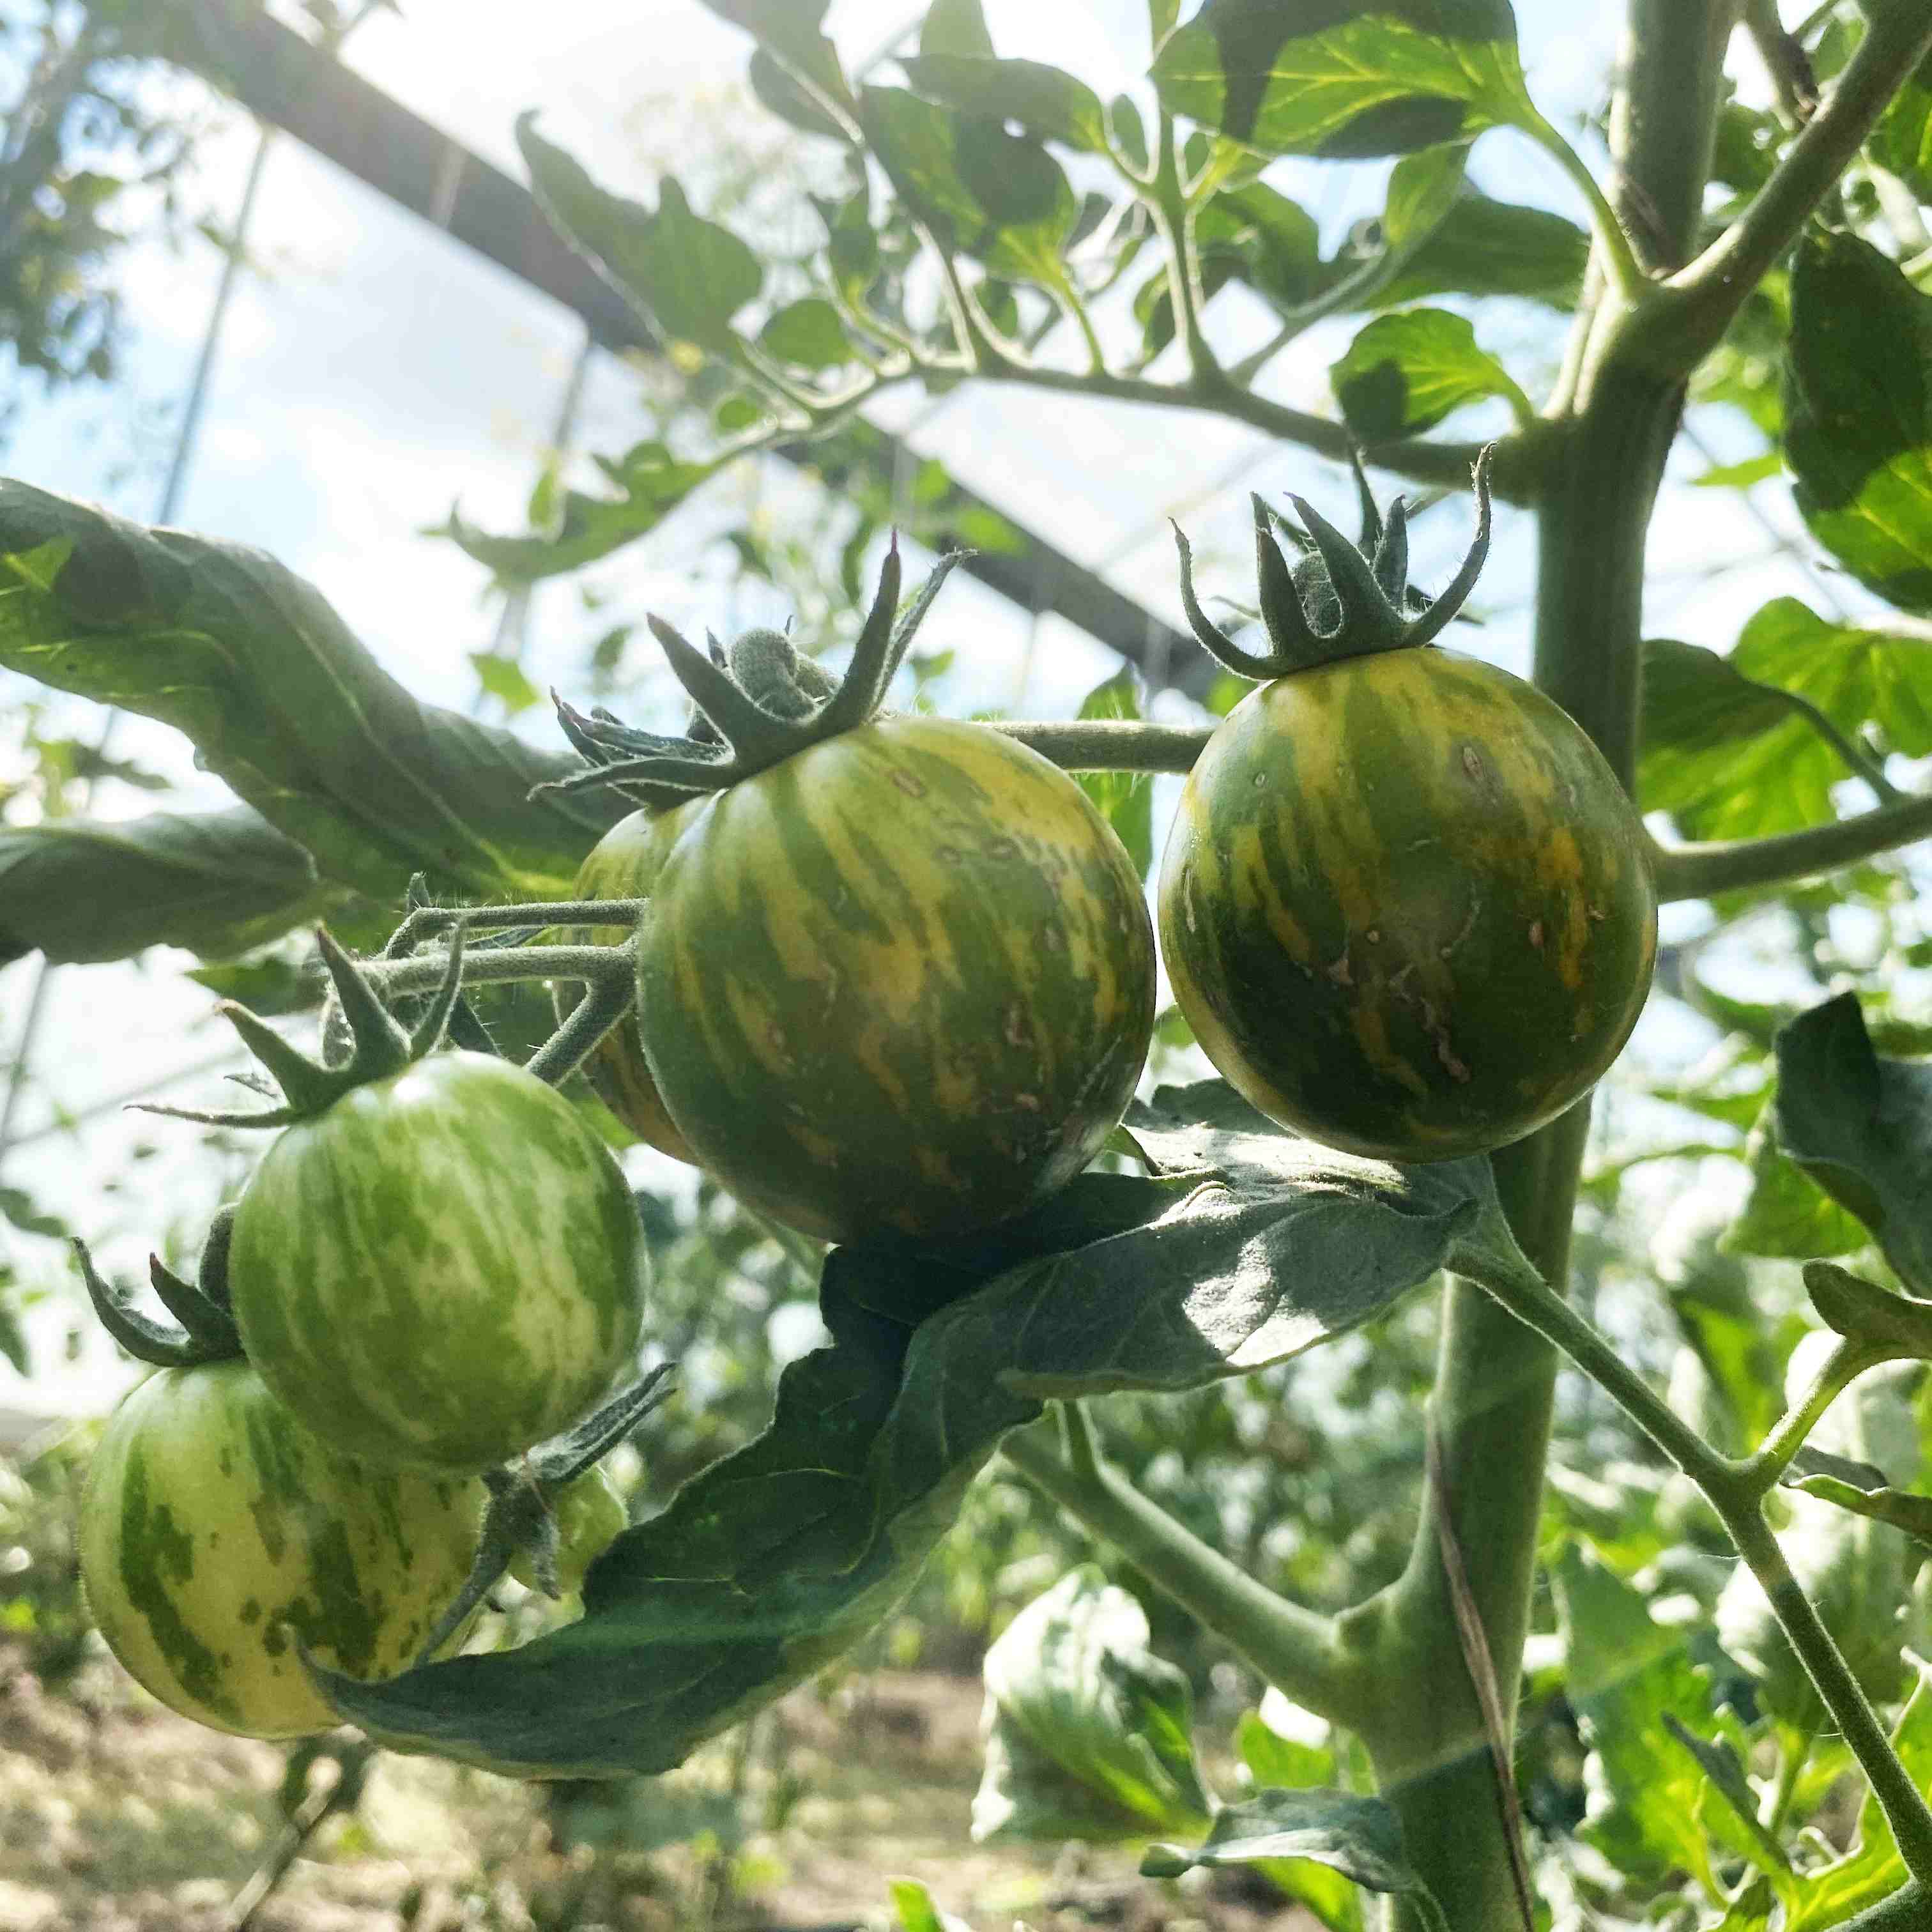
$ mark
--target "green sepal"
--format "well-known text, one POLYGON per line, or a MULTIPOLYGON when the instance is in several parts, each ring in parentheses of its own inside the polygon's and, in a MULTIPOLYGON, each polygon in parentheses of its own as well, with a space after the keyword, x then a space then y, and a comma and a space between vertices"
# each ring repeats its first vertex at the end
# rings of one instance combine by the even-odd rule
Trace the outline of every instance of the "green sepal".
POLYGON ((555 698, 560 723, 570 743, 589 761, 587 769, 536 788, 566 792, 608 784, 654 805, 720 790, 874 717, 939 588, 955 566, 971 553, 962 550, 942 555, 903 618, 896 619, 902 568, 896 532, 847 672, 836 683, 783 634, 762 628, 748 634, 731 646, 700 652, 662 618, 647 619, 672 670, 696 706, 699 718, 682 740, 639 732, 598 710, 587 716, 555 698))
POLYGON ((1195 592, 1190 546, 1176 524, 1182 607, 1197 640, 1218 662, 1236 674, 1258 680, 1271 679, 1359 656, 1428 645, 1460 613, 1486 560, 1492 527, 1491 445, 1480 452, 1472 476, 1478 515, 1476 535, 1455 578, 1440 596, 1431 601, 1409 585, 1406 505, 1399 496, 1385 514, 1376 508, 1358 454, 1354 463, 1362 507, 1362 536, 1353 542, 1300 496, 1289 496, 1301 526, 1298 529, 1255 496, 1252 499, 1262 620, 1270 648, 1260 653, 1238 646, 1206 616, 1195 592), (1292 564, 1280 546, 1284 535, 1300 554, 1292 564))
POLYGON ((151 1263, 158 1292, 164 1276, 170 1286, 164 1299, 181 1325, 172 1328, 142 1314, 134 1306, 133 1296, 98 1274, 86 1243, 76 1237, 71 1243, 94 1313, 110 1335, 129 1354, 157 1366, 183 1367, 237 1358, 242 1353, 238 1334, 226 1311, 197 1288, 170 1274, 155 1257, 151 1263))
POLYGON ((418 1661, 434 1660, 504 1576, 514 1558, 527 1550, 544 1593, 556 1598, 558 1539, 554 1504, 561 1491, 622 1440, 644 1416, 668 1398, 674 1368, 667 1363, 652 1370, 569 1430, 529 1450, 516 1465, 485 1471, 482 1478, 489 1496, 481 1540, 470 1575, 424 1641, 418 1661))
POLYGON ((334 989, 336 1015, 350 1036, 350 1051, 339 1061, 326 1049, 324 1060, 310 1060, 256 1015, 232 1001, 218 1006, 282 1090, 286 1105, 250 1112, 225 1112, 142 1102, 136 1110, 224 1127, 278 1127, 315 1118, 350 1090, 398 1072, 441 1046, 456 1005, 460 983, 465 928, 460 920, 452 924, 446 969, 424 1017, 412 1032, 405 1030, 388 1011, 369 977, 322 926, 316 929, 317 944, 334 989))

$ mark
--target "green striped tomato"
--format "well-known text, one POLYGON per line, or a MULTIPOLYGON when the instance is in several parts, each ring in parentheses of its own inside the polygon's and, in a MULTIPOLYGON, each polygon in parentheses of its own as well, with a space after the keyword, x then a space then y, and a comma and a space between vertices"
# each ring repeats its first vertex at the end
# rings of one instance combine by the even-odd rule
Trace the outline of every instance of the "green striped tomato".
POLYGON ((375 1471, 334 1452, 301 1427, 247 1364, 240 1360, 154 1372, 124 1399, 108 1423, 91 1465, 79 1513, 77 1546, 87 1600, 104 1640, 132 1676, 172 1709, 219 1730, 261 1738, 294 1738, 331 1727, 340 1720, 313 1688, 296 1651, 298 1638, 326 1664, 362 1679, 388 1676, 406 1669, 468 1576, 480 1541, 487 1496, 481 1482, 375 1471))
POLYGON ((485 1054, 447 1052, 350 1091, 314 1119, 289 1127, 270 1148, 237 1204, 229 1265, 233 1310, 245 1353, 301 1421, 336 1448, 380 1466, 470 1474, 508 1459, 575 1421, 631 1361, 641 1323, 645 1264, 639 1220, 626 1181, 608 1150, 567 1100, 520 1068, 485 1054))
POLYGON ((1247 1099, 1280 1123, 1333 1146, 1375 1157, 1420 1162, 1480 1152, 1516 1140, 1565 1110, 1607 1070, 1636 1022, 1655 962, 1656 904, 1640 819, 1612 771, 1581 728, 1534 687, 1481 662, 1432 647, 1349 659, 1282 677, 1250 693, 1217 730, 1190 776, 1163 858, 1158 899, 1162 946, 1177 1000, 1213 1064, 1247 1099))
POLYGON ((702 1164, 749 1206, 812 1234, 839 1240, 871 1235, 926 1236, 977 1228, 1020 1212, 1072 1178, 1096 1153, 1130 1099, 1150 1037, 1155 983, 1152 933, 1140 881, 1120 843, 1072 780, 1032 751, 983 726, 917 716, 886 718, 819 742, 704 802, 666 857, 639 931, 640 1030, 651 1072, 669 1112, 702 1164))
MULTIPOLYGON (((704 803, 702 800, 666 810, 640 808, 615 825, 592 850, 580 870, 573 896, 580 898, 628 898, 649 894, 676 838, 704 803)), ((696 1158, 666 1111, 646 1060, 634 1016, 627 1016, 599 1045, 584 1067, 594 1090, 616 1118, 652 1147, 684 1162, 696 1158)), ((616 944, 631 936, 626 928, 564 928, 558 936, 562 944, 616 944)), ((581 989, 572 984, 558 988, 557 1016, 562 1019, 581 989)))

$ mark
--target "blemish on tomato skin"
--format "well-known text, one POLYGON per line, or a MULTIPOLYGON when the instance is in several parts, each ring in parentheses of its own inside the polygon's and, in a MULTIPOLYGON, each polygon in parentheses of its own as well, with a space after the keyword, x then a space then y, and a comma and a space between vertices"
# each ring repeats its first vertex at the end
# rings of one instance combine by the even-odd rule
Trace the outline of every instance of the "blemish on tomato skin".
POLYGON ((1544 938, 1544 931, 1542 922, 1540 919, 1533 922, 1528 928, 1528 938, 1532 946, 1540 952, 1543 947, 1544 938))
POLYGON ((891 776, 892 782, 896 787, 908 795, 916 798, 926 796, 928 788, 925 783, 914 774, 902 769, 894 770, 891 776))

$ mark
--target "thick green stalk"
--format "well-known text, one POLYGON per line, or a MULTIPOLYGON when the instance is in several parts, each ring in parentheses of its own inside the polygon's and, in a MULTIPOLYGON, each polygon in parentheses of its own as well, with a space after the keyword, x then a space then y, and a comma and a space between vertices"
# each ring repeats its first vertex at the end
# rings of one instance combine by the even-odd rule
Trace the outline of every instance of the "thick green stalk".
MULTIPOLYGON (((1440 1510, 1448 1509, 1498 1681, 1509 1694, 1518 1682, 1528 1621, 1557 1358, 1549 1342, 1523 1328, 1473 1283, 1452 1279, 1447 1286, 1433 1420, 1443 1446, 1447 1494, 1429 1496, 1408 1570, 1382 1601, 1390 1710, 1364 1733, 1383 1784, 1403 1816, 1411 1856, 1460 1932, 1517 1932, 1521 1921, 1492 1768, 1464 1665, 1439 1552, 1440 1510)), ((1538 470, 1539 555, 1534 677, 1590 734, 1628 785, 1636 760, 1646 530, 1683 400, 1681 376, 1655 371, 1630 352, 1633 308, 1600 272, 1570 360, 1560 417, 1550 423, 1538 470)), ((1724 46, 1735 14, 1733 0, 1630 0, 1624 59, 1611 121, 1618 205, 1652 268, 1674 268, 1690 253, 1708 171, 1724 46)), ((1520 1246, 1544 1278, 1562 1291, 1568 1279, 1571 1216, 1588 1128, 1587 1106, 1494 1159, 1502 1202, 1520 1246)), ((1392 1917, 1399 1932, 1423 1932, 1421 1919, 1399 1904, 1392 1917)))

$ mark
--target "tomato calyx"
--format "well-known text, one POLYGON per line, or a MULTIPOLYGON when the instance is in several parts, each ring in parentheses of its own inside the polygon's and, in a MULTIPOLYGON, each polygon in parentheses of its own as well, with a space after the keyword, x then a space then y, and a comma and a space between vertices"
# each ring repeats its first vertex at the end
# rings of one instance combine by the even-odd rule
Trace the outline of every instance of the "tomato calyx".
POLYGON ((902 572, 896 532, 845 676, 836 681, 781 631, 752 629, 728 646, 708 638, 709 651, 700 651, 669 623, 653 614, 647 621, 695 710, 692 727, 682 737, 638 730, 599 707, 584 714, 552 693, 560 725, 573 747, 590 761, 590 769, 533 788, 532 795, 610 784, 643 804, 660 807, 727 788, 836 735, 871 722, 946 576, 969 552, 960 549, 943 555, 902 617, 897 614, 902 572))
MULTIPOLYGON (((222 1001, 217 1010, 227 1018, 281 1091, 284 1105, 248 1112, 197 1110, 148 1102, 138 1110, 206 1124, 232 1127, 279 1127, 314 1118, 354 1088, 398 1074, 441 1046, 459 999, 465 934, 460 920, 452 926, 445 970, 427 1011, 412 1028, 406 1028, 389 1012, 371 981, 323 926, 316 928, 316 943, 350 1037, 350 1051, 340 1061, 313 1060, 248 1009, 232 1001, 222 1001)), ((250 1077, 244 1083, 273 1098, 267 1084, 250 1077)))
POLYGON ((235 1209, 230 1206, 220 1210, 212 1220, 194 1282, 174 1274, 156 1254, 149 1256, 150 1277, 156 1294, 178 1325, 172 1328, 141 1312, 134 1304, 133 1294, 99 1274, 86 1243, 76 1238, 71 1244, 96 1316, 116 1342, 135 1358, 158 1366, 183 1367, 232 1359, 242 1354, 240 1337, 230 1310, 227 1280, 227 1258, 235 1209))
POLYGON ((560 1544, 554 1503, 564 1490, 595 1465, 669 1396, 674 1366, 664 1363, 648 1372, 570 1430, 529 1450, 515 1464, 484 1471, 482 1478, 490 1497, 472 1574, 421 1646, 418 1664, 431 1661, 464 1624, 520 1554, 527 1553, 541 1587, 554 1599, 562 1594, 556 1570, 560 1544))
POLYGON ((1196 638, 1216 662, 1238 675, 1264 681, 1346 659, 1430 644, 1461 610, 1486 561, 1491 530, 1490 467, 1493 445, 1481 451, 1472 474, 1478 516, 1476 536, 1454 578, 1440 596, 1432 599, 1409 584, 1406 506, 1398 496, 1384 514, 1377 509, 1358 454, 1354 461, 1362 510, 1362 534, 1353 542, 1300 496, 1290 495, 1300 529, 1255 494, 1251 496, 1259 586, 1259 614, 1270 649, 1254 652, 1237 644, 1207 616, 1195 593, 1191 546, 1177 523, 1173 526, 1178 552, 1183 607, 1196 638), (1287 538, 1299 554, 1291 565, 1276 532, 1287 538))

